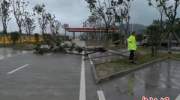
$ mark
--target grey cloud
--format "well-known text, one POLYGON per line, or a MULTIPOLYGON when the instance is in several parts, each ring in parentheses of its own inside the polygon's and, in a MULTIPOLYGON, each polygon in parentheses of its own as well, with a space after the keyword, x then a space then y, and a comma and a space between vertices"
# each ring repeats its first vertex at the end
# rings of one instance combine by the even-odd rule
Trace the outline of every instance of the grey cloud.
MULTIPOLYGON (((60 20, 63 23, 67 23, 71 25, 69 26, 76 27, 81 27, 84 20, 85 21, 87 19, 90 14, 87 4, 85 1, 86 0, 29 0, 30 4, 30 5, 27 9, 30 11, 32 11, 32 9, 36 4, 40 4, 43 3, 46 5, 47 11, 55 15, 59 21, 60 20)), ((142 24, 147 25, 151 24, 153 20, 158 18, 158 14, 157 10, 153 8, 148 6, 148 4, 147 0, 134 0, 133 4, 132 2, 131 15, 131 22, 134 23, 138 23, 142 24)), ((10 31, 18 30, 17 29, 16 24, 14 20, 15 19, 12 19, 8 27, 10 31)), ((37 27, 36 33, 38 31, 39 31, 37 27)), ((179 17, 180 15, 180 13, 178 12, 179 17)), ((180 7, 179 9, 178 11, 180 11, 180 7)), ((38 28, 38 25, 37 26, 38 28)))

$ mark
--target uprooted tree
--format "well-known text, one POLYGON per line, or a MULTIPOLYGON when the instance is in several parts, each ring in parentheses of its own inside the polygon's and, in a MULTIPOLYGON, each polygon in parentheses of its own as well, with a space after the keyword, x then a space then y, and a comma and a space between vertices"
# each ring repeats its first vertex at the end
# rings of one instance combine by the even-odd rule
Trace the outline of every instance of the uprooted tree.
POLYGON ((55 43, 57 45, 59 45, 61 41, 59 36, 59 32, 61 24, 60 21, 57 20, 55 16, 55 15, 48 14, 49 27, 52 35, 52 37, 51 41, 55 43))
POLYGON ((53 15, 49 14, 48 19, 50 27, 50 29, 51 33, 55 36, 57 36, 59 32, 61 24, 60 21, 57 20, 55 16, 56 15, 53 15))

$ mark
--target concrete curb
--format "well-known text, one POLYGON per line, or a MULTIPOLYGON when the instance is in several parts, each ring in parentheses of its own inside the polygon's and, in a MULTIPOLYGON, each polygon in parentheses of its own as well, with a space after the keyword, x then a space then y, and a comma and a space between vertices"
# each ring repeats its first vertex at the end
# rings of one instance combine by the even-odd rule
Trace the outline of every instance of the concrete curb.
POLYGON ((97 75, 97 72, 94 64, 92 59, 90 55, 88 56, 91 63, 91 68, 94 79, 96 84, 98 84, 100 80, 99 79, 97 75))
POLYGON ((126 52, 118 52, 111 50, 107 50, 112 53, 123 57, 128 58, 129 56, 123 54, 126 52))
POLYGON ((93 72, 96 84, 98 84, 109 80, 113 79, 117 77, 121 77, 126 75, 132 72, 142 69, 149 67, 151 67, 148 65, 154 64, 158 62, 160 62, 171 58, 167 57, 164 57, 162 58, 161 58, 154 60, 151 61, 137 66, 135 68, 123 71, 118 72, 104 77, 102 78, 98 78, 96 68, 95 70, 95 66, 93 63, 92 68, 93 72))
POLYGON ((66 54, 70 54, 77 55, 84 55, 82 53, 78 53, 70 52, 66 52, 66 54))

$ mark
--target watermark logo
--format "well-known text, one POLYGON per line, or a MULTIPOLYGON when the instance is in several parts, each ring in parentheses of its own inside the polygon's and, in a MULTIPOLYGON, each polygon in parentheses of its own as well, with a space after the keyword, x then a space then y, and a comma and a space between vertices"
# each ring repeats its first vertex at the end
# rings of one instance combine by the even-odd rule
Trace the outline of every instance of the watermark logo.
POLYGON ((153 97, 148 97, 144 96, 143 95, 142 100, 170 100, 170 97, 159 97, 161 98, 153 97))

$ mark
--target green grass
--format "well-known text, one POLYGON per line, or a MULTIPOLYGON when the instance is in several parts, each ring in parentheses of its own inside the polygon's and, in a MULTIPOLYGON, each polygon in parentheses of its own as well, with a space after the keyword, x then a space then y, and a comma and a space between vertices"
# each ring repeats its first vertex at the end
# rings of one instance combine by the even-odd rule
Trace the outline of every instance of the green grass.
POLYGON ((118 72, 121 72, 136 68, 137 66, 148 62, 156 59, 168 56, 167 54, 160 53, 160 54, 154 57, 151 56, 151 54, 140 55, 136 58, 137 64, 133 64, 129 63, 129 60, 127 58, 114 60, 114 61, 104 63, 96 65, 96 69, 98 77, 101 78, 111 75, 118 72))
POLYGON ((172 54, 172 56, 176 58, 180 58, 180 53, 178 54, 172 54))

